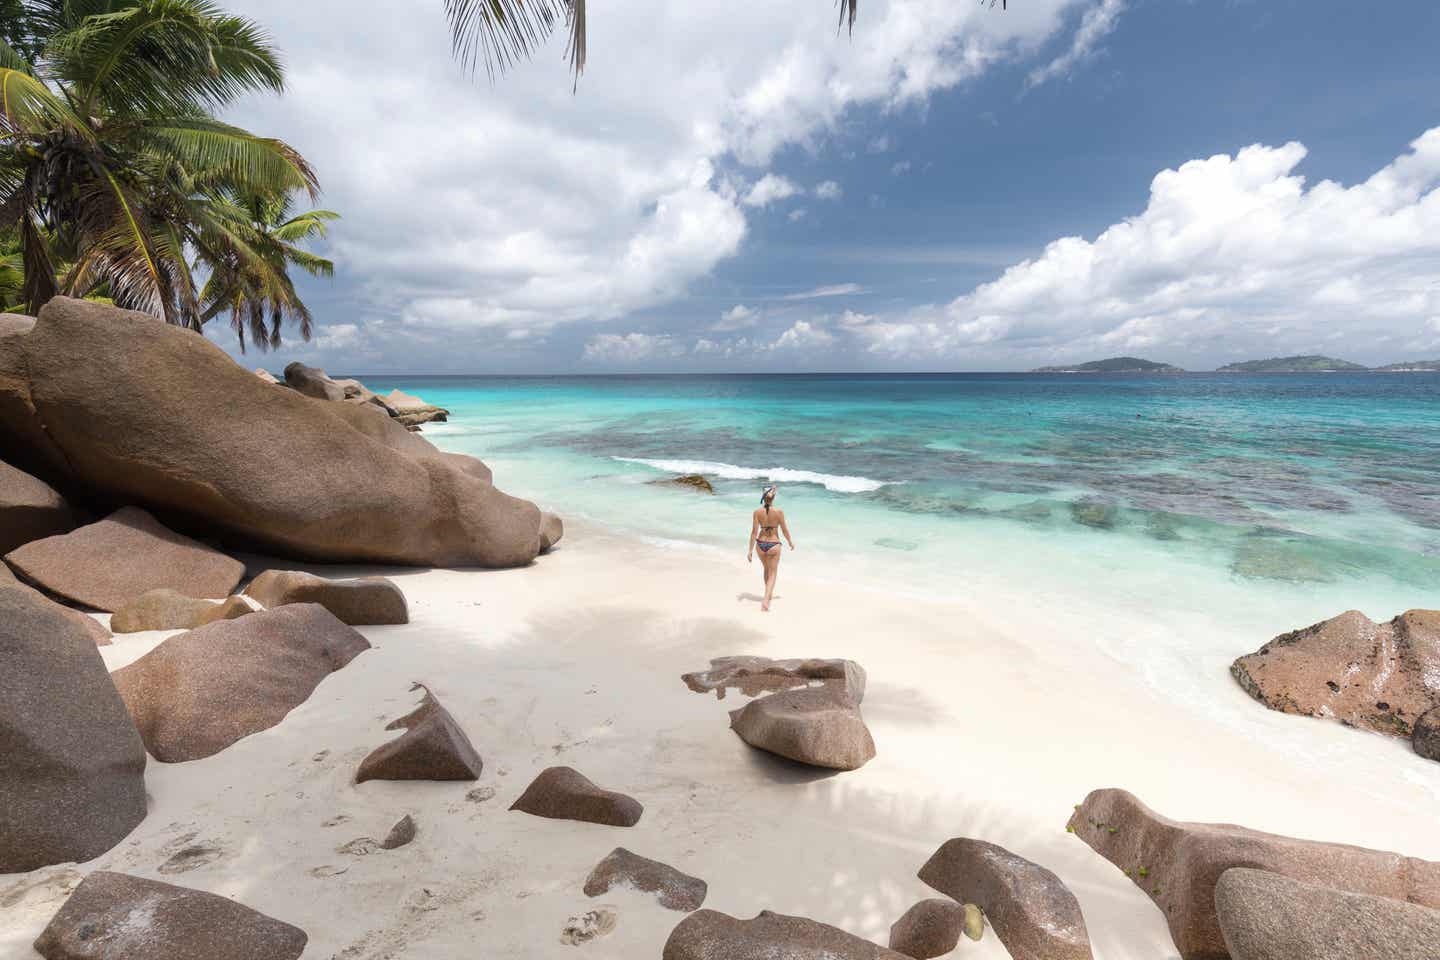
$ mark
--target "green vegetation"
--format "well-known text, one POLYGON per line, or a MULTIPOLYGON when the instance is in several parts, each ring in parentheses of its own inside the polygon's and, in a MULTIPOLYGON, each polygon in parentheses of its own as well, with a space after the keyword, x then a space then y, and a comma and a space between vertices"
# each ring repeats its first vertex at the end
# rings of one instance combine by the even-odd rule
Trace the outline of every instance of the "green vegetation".
MULTIPOLYGON (((283 68, 270 40, 252 20, 226 14, 210 0, 0 0, 0 85, 0 239, 18 254, 22 279, 17 300, 31 313, 57 294, 111 298, 113 302, 198 331, 213 317, 227 312, 243 346, 246 331, 262 348, 279 344, 282 324, 294 321, 306 337, 312 320, 288 273, 291 265, 325 276, 332 266, 295 245, 320 234, 335 214, 323 210, 292 217, 289 210, 293 194, 318 195, 318 180, 302 156, 286 144, 219 121, 213 115, 248 93, 283 90, 283 68)), ((6 289, 8 274, 0 274, 0 297, 6 289)))
POLYGON ((1031 372, 1037 373, 1184 373, 1181 368, 1168 364, 1132 357, 1117 357, 1074 365, 1041 367, 1031 372))
POLYGON ((1227 373, 1302 373, 1352 371, 1362 371, 1369 369, 1362 365, 1342 360, 1316 355, 1310 355, 1247 361, 1229 364, 1219 368, 1216 372, 1227 373))

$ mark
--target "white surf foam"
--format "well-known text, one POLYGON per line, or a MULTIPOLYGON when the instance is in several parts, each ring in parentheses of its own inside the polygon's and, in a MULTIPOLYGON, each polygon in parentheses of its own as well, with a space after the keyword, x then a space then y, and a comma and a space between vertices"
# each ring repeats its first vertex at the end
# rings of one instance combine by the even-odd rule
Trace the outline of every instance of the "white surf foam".
POLYGON ((858 493, 876 491, 888 483, 860 476, 833 475, 783 467, 753 468, 718 462, 699 460, 680 460, 612 457, 617 461, 644 465, 663 472, 679 474, 706 474, 724 479, 745 480, 767 480, 779 483, 804 483, 820 485, 833 492, 858 493))

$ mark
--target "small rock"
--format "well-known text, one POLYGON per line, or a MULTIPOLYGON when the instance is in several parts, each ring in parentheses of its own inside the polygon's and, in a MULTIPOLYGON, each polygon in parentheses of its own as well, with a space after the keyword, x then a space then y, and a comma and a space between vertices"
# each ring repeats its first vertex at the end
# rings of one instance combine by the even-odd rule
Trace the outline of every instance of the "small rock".
POLYGON ((926 899, 912 906, 890 929, 889 947, 916 960, 930 960, 950 952, 957 946, 965 923, 967 910, 954 900, 926 899))
POLYGON ((296 603, 316 603, 324 607, 344 623, 351 625, 388 625, 409 623, 406 597, 397 585, 382 576, 347 580, 331 580, 301 571, 289 570, 269 570, 262 573, 246 587, 244 594, 268 609, 296 603))
POLYGON ((497 793, 493 787, 485 786, 472 789, 466 793, 465 798, 468 802, 478 803, 485 802, 494 798, 497 793))
POLYGON ((530 785, 510 809, 552 819, 567 819, 613 826, 630 827, 638 823, 643 813, 643 805, 626 795, 602 789, 573 768, 558 766, 546 769, 530 785))
POLYGON ((393 826, 380 846, 385 850, 393 850, 407 845, 413 841, 417 834, 417 826, 412 816, 407 814, 393 826))
POLYGON ((108 612, 116 611, 148 591, 166 587, 189 597, 221 598, 230 594, 244 573, 243 564, 194 540, 168 530, 145 511, 128 506, 95 523, 77 528, 69 533, 27 543, 6 555, 6 562, 28 580, 52 594, 84 606, 108 612))
POLYGON ((373 779, 394 780, 434 780, 445 781, 478 779, 483 768, 482 760, 465 734, 453 717, 425 687, 417 685, 424 693, 421 704, 409 714, 387 725, 386 730, 405 729, 405 733, 375 749, 362 762, 356 776, 357 784, 373 779))
POLYGON ((1261 870, 1234 867, 1222 873, 1215 887, 1216 909, 1226 945, 1233 960, 1353 960, 1433 960, 1440 955, 1440 910, 1394 899, 1337 890, 1327 886, 1300 882, 1261 870))
POLYGON ((1115 504, 1094 498, 1084 497, 1069 504, 1072 519, 1075 523, 1099 529, 1110 530, 1116 526, 1119 518, 1119 511, 1115 504))
POLYGON ((649 482, 653 485, 667 485, 678 486, 706 494, 714 494, 714 487, 707 478, 699 474, 688 474, 649 482))
POLYGON ((977 904, 1014 960, 1091 960, 1093 954, 1084 920, 1077 898, 1053 872, 994 844, 969 838, 956 838, 946 841, 919 871, 919 879, 962 904, 977 904))
POLYGON ((713 910, 701 909, 684 919, 674 928, 663 949, 662 960, 905 960, 905 955, 854 936, 837 928, 808 919, 763 911, 753 919, 741 920, 713 910))
POLYGON ((1431 760, 1440 761, 1440 706, 1431 709, 1419 718, 1415 724, 1412 741, 1416 754, 1431 760))
POLYGON ((963 905, 964 914, 963 931, 967 937, 977 942, 982 939, 986 925, 983 911, 977 904, 968 903, 963 905))
POLYGON ((94 872, 84 879, 34 943, 35 950, 48 960, 260 960, 298 960, 307 944, 307 935, 298 928, 266 916, 226 898, 201 891, 107 871, 94 872))
POLYGON ((570 917, 561 933, 561 942, 567 945, 577 946, 607 935, 613 931, 617 924, 617 917, 614 911, 608 908, 598 908, 578 917, 570 917))
POLYGON ((657 893, 660 905, 668 909, 689 912, 700 908, 705 900, 708 888, 705 881, 685 874, 663 863, 639 856, 623 848, 617 847, 596 866, 587 879, 583 890, 587 896, 596 897, 608 892, 613 886, 620 885, 648 893, 657 893))
POLYGON ((193 629, 215 621, 236 619, 254 612, 255 608, 241 597, 233 596, 218 604, 207 600, 191 598, 170 589, 162 588, 142 594, 114 613, 110 621, 111 629, 117 633, 130 633, 155 630, 193 629))
POLYGON ((842 689, 821 687, 789 690, 760 698, 731 713, 732 728, 746 742, 752 746, 794 761, 817 767, 840 770, 857 770, 876 755, 874 742, 855 702, 842 689))
POLYGON ((304 395, 319 399, 333 401, 341 401, 345 399, 345 388, 327 375, 323 369, 308 366, 297 361, 286 366, 283 373, 285 385, 304 395))
POLYGON ((681 678, 688 688, 697 693, 715 692, 718 699, 723 699, 728 688, 736 688, 749 697, 806 686, 840 686, 859 704, 863 699, 866 686, 866 673, 857 662, 841 659, 790 659, 778 660, 755 656, 731 656, 712 659, 708 670, 684 674, 681 678))
POLYGON ((549 512, 542 512, 541 519, 541 542, 540 553, 546 553, 553 549, 562 539, 564 530, 562 519, 556 514, 549 512))

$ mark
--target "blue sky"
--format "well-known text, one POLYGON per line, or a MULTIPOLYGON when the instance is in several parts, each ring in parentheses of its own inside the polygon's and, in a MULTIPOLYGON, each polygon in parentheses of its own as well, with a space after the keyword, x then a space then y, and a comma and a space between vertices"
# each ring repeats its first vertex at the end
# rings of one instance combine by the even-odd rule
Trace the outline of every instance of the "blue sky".
POLYGON ((1329 0, 1016 0, 1005 13, 951 0, 867 0, 853 39, 836 35, 829 0, 769 0, 735 18, 733 2, 616 0, 592 10, 591 67, 573 96, 556 47, 494 84, 468 79, 449 60, 440 0, 397 16, 374 0, 232 3, 268 27, 293 65, 287 96, 245 105, 236 120, 295 143, 319 166, 328 205, 345 215, 327 246, 339 264, 336 279, 304 288, 321 324, 318 339, 245 360, 275 366, 294 358, 348 372, 530 372, 1015 369, 1129 353, 1203 369, 1244 357, 1319 351, 1374 364, 1440 353, 1440 131, 1440 25, 1440 6, 1417 2, 1370 6, 1329 0))

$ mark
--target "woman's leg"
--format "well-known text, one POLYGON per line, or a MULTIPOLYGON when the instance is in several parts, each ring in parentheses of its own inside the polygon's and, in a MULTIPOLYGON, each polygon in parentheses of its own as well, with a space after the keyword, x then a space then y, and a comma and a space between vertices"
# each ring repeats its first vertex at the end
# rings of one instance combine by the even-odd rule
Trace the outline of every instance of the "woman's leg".
POLYGON ((761 610, 768 611, 772 600, 779 564, 781 548, 777 546, 768 551, 764 562, 765 576, 765 592, 761 610))

